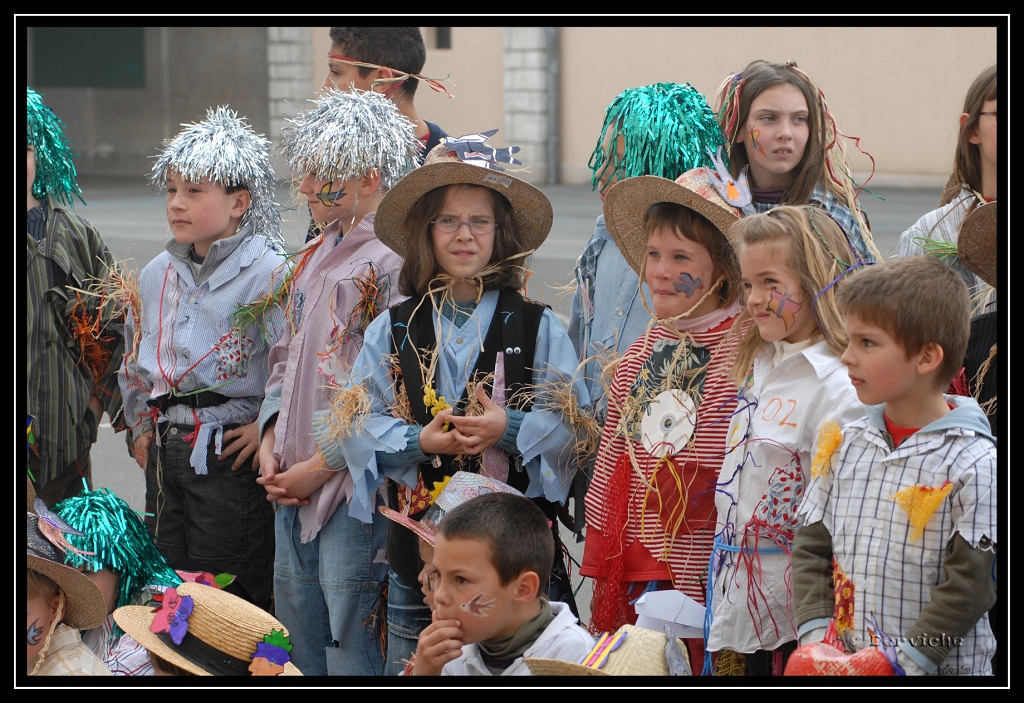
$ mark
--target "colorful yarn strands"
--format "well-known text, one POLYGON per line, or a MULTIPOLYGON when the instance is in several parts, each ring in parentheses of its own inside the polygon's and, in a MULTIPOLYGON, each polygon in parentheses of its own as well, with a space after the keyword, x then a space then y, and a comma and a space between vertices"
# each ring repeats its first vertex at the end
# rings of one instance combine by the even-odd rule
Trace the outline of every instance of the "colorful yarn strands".
POLYGON ((602 175, 606 183, 642 175, 653 175, 673 180, 686 171, 703 166, 709 166, 708 153, 715 153, 724 143, 722 133, 705 97, 689 84, 659 83, 624 91, 608 106, 599 140, 588 164, 593 173, 592 184, 595 190, 602 175), (617 151, 620 138, 624 146, 621 158, 617 151))
POLYGON ((357 334, 361 338, 369 324, 379 315, 387 309, 392 283, 389 274, 380 270, 373 262, 367 261, 366 266, 358 276, 348 279, 353 282, 359 293, 359 298, 351 313, 346 326, 346 337, 351 338, 357 334))
POLYGON ((91 312, 82 299, 81 293, 76 291, 76 301, 72 309, 69 321, 72 335, 81 353, 78 364, 83 364, 91 371, 94 382, 94 390, 98 389, 98 379, 103 376, 110 364, 112 357, 111 343, 116 341, 116 337, 103 335, 102 317, 99 311, 91 312))
POLYGON ((930 487, 922 485, 910 486, 899 491, 892 497, 901 508, 906 512, 911 526, 910 539, 915 540, 921 536, 925 527, 933 514, 953 490, 955 486, 947 479, 940 487, 930 487))
POLYGON ((27 143, 33 146, 35 153, 35 178, 31 188, 34 199, 41 200, 48 195, 59 204, 72 208, 74 195, 84 205, 73 159, 78 155, 70 149, 64 130, 64 124, 54 112, 42 102, 42 96, 29 87, 27 91, 27 143))

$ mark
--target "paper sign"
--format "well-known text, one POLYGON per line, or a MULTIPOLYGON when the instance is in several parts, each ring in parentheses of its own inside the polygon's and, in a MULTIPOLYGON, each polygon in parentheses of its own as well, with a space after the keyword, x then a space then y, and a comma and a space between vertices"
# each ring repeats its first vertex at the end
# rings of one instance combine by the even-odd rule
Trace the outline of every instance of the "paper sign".
POLYGON ((635 609, 638 615, 636 626, 664 633, 664 623, 669 623, 678 638, 703 638, 703 627, 705 608, 691 598, 676 590, 647 592, 635 603, 635 609))

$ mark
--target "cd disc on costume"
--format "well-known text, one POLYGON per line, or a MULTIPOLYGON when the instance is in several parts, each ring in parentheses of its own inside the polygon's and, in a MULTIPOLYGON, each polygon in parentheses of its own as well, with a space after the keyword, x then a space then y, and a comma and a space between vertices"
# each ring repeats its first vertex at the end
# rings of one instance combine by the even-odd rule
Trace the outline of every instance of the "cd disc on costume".
POLYGON ((642 442, 646 450, 653 456, 674 455, 683 449, 692 437, 697 417, 696 405, 690 396, 678 388, 659 394, 651 403, 645 416, 641 421, 642 442))

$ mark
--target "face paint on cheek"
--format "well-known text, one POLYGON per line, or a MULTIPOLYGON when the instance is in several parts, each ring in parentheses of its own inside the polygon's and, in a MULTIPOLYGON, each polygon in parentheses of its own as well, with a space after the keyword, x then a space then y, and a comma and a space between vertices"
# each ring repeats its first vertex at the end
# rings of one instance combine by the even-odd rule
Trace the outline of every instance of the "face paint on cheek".
POLYGON ((42 631, 38 626, 38 620, 35 620, 29 627, 27 631, 27 644, 30 646, 34 646, 38 644, 42 635, 42 631))
POLYGON ((487 595, 482 593, 476 595, 469 601, 460 605, 461 610, 475 616, 484 617, 488 616, 487 610, 493 609, 496 598, 485 602, 482 599, 487 595))
POLYGON ((795 322, 795 314, 802 308, 802 304, 796 302, 791 300, 788 293, 784 294, 773 288, 771 291, 771 300, 766 306, 766 310, 773 313, 779 318, 783 320, 785 328, 789 330, 795 322))
POLYGON ((766 153, 763 148, 757 140, 760 134, 758 130, 750 126, 748 128, 749 144, 752 151, 759 152, 762 156, 766 156, 766 153))
POLYGON ((329 190, 332 183, 325 183, 321 190, 317 196, 321 203, 328 207, 333 207, 339 199, 343 198, 345 194, 344 188, 339 188, 339 190, 332 192, 329 190))
POLYGON ((684 293, 688 299, 701 288, 702 282, 701 278, 694 279, 688 272, 683 272, 679 274, 680 282, 672 282, 676 291, 684 293))

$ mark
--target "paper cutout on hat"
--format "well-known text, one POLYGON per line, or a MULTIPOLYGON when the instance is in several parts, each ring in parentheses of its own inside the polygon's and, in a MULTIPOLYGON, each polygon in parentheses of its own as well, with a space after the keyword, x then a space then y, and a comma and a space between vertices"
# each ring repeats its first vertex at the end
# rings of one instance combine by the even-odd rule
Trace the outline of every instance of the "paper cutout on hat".
POLYGON ((460 160, 467 164, 479 166, 501 172, 505 170, 498 164, 505 163, 513 165, 522 165, 522 163, 511 155, 522 150, 517 146, 502 148, 495 148, 485 143, 487 139, 497 133, 497 128, 484 132, 462 136, 457 138, 447 137, 442 139, 444 145, 454 151, 460 160))
POLYGON ((283 630, 272 630, 270 635, 264 635, 263 643, 257 643, 257 651, 252 656, 252 662, 248 668, 253 676, 276 676, 284 671, 284 665, 290 661, 290 652, 293 646, 290 642, 290 636, 285 634, 283 630))
POLYGON ((664 622, 664 630, 667 640, 665 649, 666 661, 669 671, 669 676, 692 676, 692 670, 687 653, 684 652, 680 642, 669 623, 664 622))
POLYGON ((634 606, 638 616, 636 627, 663 632, 663 623, 669 623, 677 638, 703 638, 703 627, 705 608, 678 590, 667 590, 665 591, 653 591, 643 594, 634 606))
POLYGON ((34 504, 35 513, 39 516, 38 527, 41 534, 64 554, 71 552, 80 556, 94 555, 94 552, 89 552, 77 549, 73 546, 63 537, 63 533, 79 536, 84 536, 85 534, 69 525, 55 513, 49 510, 44 501, 36 497, 34 504))
POLYGON ((195 572, 178 570, 176 572, 183 582, 190 582, 208 586, 221 590, 231 584, 235 580, 236 576, 231 574, 223 573, 216 575, 216 576, 209 572, 195 572))
POLYGON ((711 180, 719 194, 727 203, 743 211, 746 216, 757 214, 753 204, 753 200, 747 173, 747 166, 743 169, 735 180, 724 164, 721 157, 721 147, 719 147, 714 154, 708 148, 708 155, 715 169, 708 171, 713 176, 711 180))
POLYGON ((165 592, 162 605, 156 612, 150 630, 155 634, 168 633, 176 646, 181 644, 188 629, 188 621, 194 609, 194 604, 191 596, 180 596, 175 588, 170 588, 165 592))
POLYGON ((608 659, 609 655, 620 647, 628 634, 628 631, 623 630, 610 637, 608 633, 604 633, 589 653, 581 660, 581 665, 589 668, 598 669, 603 668, 608 659))

